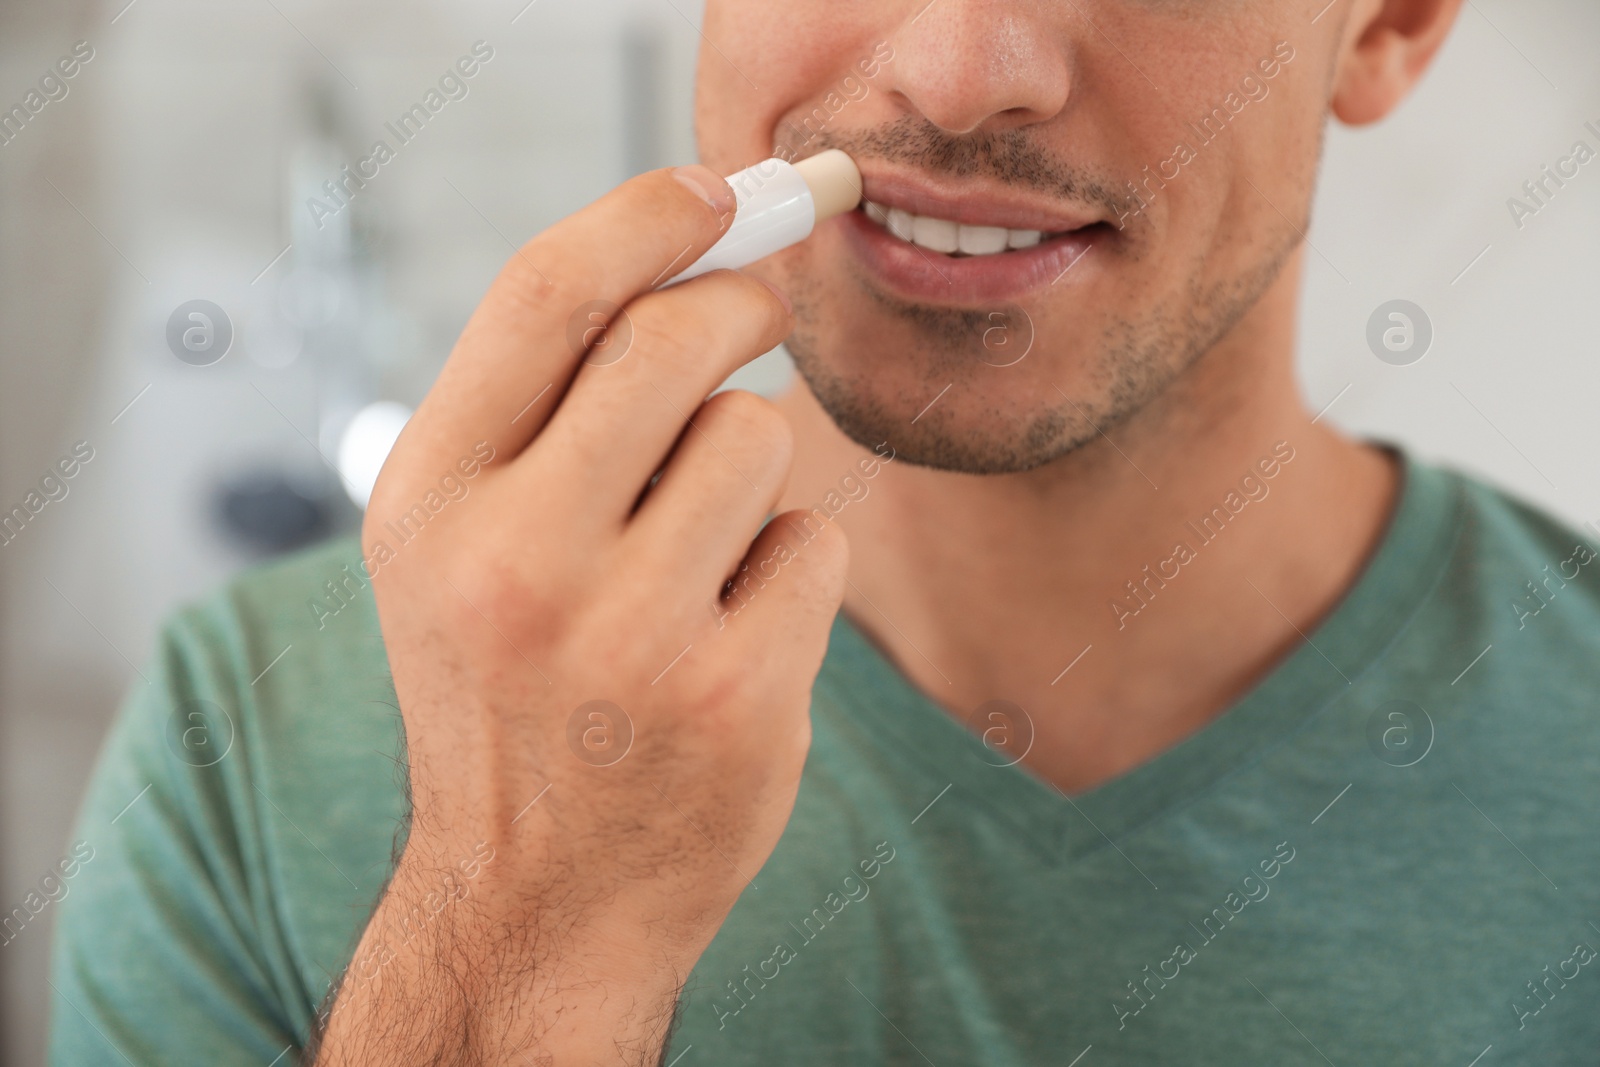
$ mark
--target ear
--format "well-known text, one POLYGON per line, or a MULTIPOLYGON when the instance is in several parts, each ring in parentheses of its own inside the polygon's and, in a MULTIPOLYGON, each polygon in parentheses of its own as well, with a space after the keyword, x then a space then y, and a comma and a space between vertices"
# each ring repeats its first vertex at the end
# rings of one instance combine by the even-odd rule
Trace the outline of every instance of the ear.
POLYGON ((1370 124, 1387 116, 1412 89, 1444 41, 1460 9, 1463 0, 1370 0, 1358 3, 1345 31, 1345 42, 1333 86, 1332 111, 1343 122, 1350 125, 1370 124))

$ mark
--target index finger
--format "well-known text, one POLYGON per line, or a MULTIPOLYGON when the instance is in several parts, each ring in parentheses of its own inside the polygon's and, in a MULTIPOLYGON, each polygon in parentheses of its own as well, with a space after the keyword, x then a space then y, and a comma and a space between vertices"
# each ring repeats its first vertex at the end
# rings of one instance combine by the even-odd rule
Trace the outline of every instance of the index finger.
POLYGON ((706 166, 693 165, 641 174, 531 239, 507 262, 467 324, 434 385, 395 446, 393 458, 403 466, 422 463, 429 479, 432 466, 452 463, 475 443, 487 440, 499 462, 509 462, 533 439, 555 408, 584 353, 584 333, 598 323, 607 322, 623 305, 695 260, 717 241, 734 217, 735 196, 725 181, 706 166))

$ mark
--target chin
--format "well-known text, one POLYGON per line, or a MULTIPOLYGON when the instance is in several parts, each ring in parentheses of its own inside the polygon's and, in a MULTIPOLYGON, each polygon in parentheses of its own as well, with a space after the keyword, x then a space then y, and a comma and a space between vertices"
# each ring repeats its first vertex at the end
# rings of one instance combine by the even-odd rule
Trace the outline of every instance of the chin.
MULTIPOLYGON (((1065 354, 1030 351, 1019 361, 1000 363, 996 348, 984 346, 983 333, 1000 329, 987 315, 921 308, 910 321, 854 326, 857 316, 825 314, 804 287, 790 293, 796 309, 796 328, 786 344, 799 374, 824 411, 844 434, 866 449, 893 446, 898 460, 941 470, 973 474, 1019 473, 1045 466, 1095 439, 1098 405, 1088 400, 1069 400, 1050 382, 1052 378, 1082 397, 1092 394, 1068 367, 1055 363, 1065 354)), ((1020 344, 999 350, 1008 356, 1023 350, 1020 344)), ((996 333, 990 333, 991 346, 999 346, 996 333)))
POLYGON ((851 218, 821 230, 808 241, 760 263, 754 271, 785 290, 795 308, 795 328, 787 344, 801 378, 839 429, 864 448, 892 445, 899 460, 936 469, 975 474, 1016 473, 1035 469, 1064 457, 1099 436, 1096 427, 1113 419, 1106 382, 1119 377, 1106 361, 1130 361, 1128 353, 1108 353, 1098 304, 1082 285, 1105 274, 1110 262, 1074 285, 1049 286, 1072 256, 1083 255, 1065 239, 983 261, 942 255, 938 272, 962 284, 952 288, 924 279, 925 292, 910 281, 917 267, 900 262, 900 274, 887 278, 879 258, 923 260, 922 251, 872 232, 871 220, 851 218), (864 240, 886 246, 865 257, 859 247, 864 240))

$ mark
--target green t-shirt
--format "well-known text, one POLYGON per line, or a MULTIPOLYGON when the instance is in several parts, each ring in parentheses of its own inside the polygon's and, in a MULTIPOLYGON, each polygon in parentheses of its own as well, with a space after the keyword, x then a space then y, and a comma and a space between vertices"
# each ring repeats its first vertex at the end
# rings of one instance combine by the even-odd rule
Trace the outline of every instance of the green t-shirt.
MULTIPOLYGON (((1600 724, 1600 563, 1581 535, 1473 481, 1408 460, 1401 504, 1380 549, 1334 613, 1245 697, 1206 728, 1119 779, 1071 799, 1039 781, 920 694, 844 619, 837 621, 813 699, 814 740, 790 826, 696 968, 667 1060, 680 1064, 1134 1065, 1165 1064, 1587 1064, 1600 1060, 1600 724)), ((344 970, 388 871, 402 816, 399 721, 372 601, 353 579, 357 548, 347 542, 256 571, 174 619, 106 745, 77 830, 81 855, 59 904, 53 1057, 56 1064, 288 1064, 332 980, 344 970)))

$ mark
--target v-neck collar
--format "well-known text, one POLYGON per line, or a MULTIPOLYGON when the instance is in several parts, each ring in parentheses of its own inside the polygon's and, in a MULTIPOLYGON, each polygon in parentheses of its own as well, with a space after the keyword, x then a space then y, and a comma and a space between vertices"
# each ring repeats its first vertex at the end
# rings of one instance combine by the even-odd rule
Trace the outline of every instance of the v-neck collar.
POLYGON ((1459 476, 1420 463, 1398 449, 1403 476, 1397 505, 1382 540, 1359 577, 1319 627, 1240 699, 1207 725, 1141 765, 1085 793, 1069 797, 1021 766, 995 767, 996 752, 913 686, 841 612, 833 626, 827 663, 817 687, 897 753, 904 754, 1034 842, 1047 855, 1069 859, 1110 844, 1156 816, 1186 802, 1250 762, 1350 692, 1425 603, 1447 568, 1459 530, 1463 496, 1459 476))

